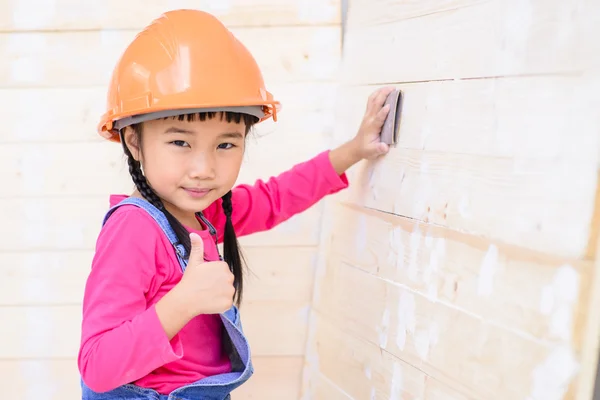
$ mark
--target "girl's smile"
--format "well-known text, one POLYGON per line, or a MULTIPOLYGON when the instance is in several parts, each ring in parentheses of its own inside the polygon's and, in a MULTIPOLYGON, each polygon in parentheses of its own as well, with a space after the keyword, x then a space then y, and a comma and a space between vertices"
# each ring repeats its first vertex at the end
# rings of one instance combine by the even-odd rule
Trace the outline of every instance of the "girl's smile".
POLYGON ((201 198, 208 194, 212 189, 207 189, 191 188, 187 188, 183 188, 191 197, 196 198, 201 198))

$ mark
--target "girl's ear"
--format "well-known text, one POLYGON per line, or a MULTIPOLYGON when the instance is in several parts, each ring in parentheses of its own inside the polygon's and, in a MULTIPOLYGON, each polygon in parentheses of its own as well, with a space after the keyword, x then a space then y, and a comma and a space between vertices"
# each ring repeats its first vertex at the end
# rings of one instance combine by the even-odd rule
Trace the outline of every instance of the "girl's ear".
POLYGON ((134 159, 139 162, 141 161, 141 153, 139 143, 137 136, 132 128, 129 126, 125 128, 123 135, 125 140, 125 143, 130 151, 134 159))

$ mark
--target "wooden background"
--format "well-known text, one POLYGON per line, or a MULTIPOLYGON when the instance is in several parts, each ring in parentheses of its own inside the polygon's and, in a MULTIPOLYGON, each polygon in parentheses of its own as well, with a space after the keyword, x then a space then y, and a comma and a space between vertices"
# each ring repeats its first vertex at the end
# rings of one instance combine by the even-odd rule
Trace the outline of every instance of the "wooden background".
POLYGON ((74 0, 4 0, 0 10, 0 105, 3 117, 0 132, 0 281, 0 373, 4 397, 19 399, 78 399, 79 377, 76 368, 82 290, 109 192, 130 192, 131 184, 119 146, 101 141, 94 130, 102 110, 108 77, 119 53, 138 30, 166 9, 189 7, 205 9, 218 15, 251 50, 263 69, 269 88, 285 103, 280 122, 261 125, 249 147, 240 183, 270 176, 353 136, 363 114, 366 96, 382 84, 392 84, 403 90, 406 98, 399 145, 378 162, 364 162, 350 171, 351 187, 271 232, 243 239, 252 271, 244 313, 256 360, 256 376, 233 395, 235 399, 537 400, 590 399, 598 352, 600 296, 598 268, 600 119, 600 4, 595 0, 350 0, 342 54, 340 0, 87 1, 85 8, 74 0))
MULTIPOLYGON (((250 141, 240 183, 274 175, 324 150, 333 128, 334 77, 341 53, 340 5, 338 0, 145 1, 5 0, 0 3, 0 107, 3 116, 0 131, 0 168, 3 180, 0 190, 0 319, 2 327, 0 346, 0 373, 3 398, 59 400, 80 399, 79 378, 76 364, 80 327, 81 299, 95 241, 111 193, 131 193, 132 185, 120 146, 104 142, 94 131, 103 109, 108 78, 117 58, 139 29, 170 8, 200 8, 214 13, 225 22, 257 58, 269 88, 284 104, 279 123, 265 122, 250 141)), ((251 270, 244 309, 246 329, 254 350, 256 374, 250 382, 235 392, 235 399, 297 399, 299 394, 322 208, 321 204, 271 232, 246 238, 243 242, 251 270)))
POLYGON ((359 165, 351 174, 352 189, 328 202, 309 333, 304 398, 336 400, 361 399, 434 399, 531 400, 590 399, 596 365, 599 320, 598 253, 599 206, 598 181, 600 138, 600 44, 595 38, 600 36, 600 3, 593 0, 458 0, 452 1, 350 0, 343 52, 342 84, 336 102, 335 138, 340 141, 348 138, 361 117, 365 96, 381 84, 393 84, 406 93, 400 142, 384 159, 359 165))

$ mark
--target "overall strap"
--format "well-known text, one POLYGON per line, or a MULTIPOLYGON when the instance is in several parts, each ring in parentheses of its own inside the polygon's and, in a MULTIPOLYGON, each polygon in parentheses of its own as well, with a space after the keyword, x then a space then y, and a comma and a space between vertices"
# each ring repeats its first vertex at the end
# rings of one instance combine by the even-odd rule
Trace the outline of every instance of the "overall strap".
POLYGON ((181 267, 183 271, 187 265, 187 261, 185 259, 185 247, 179 242, 175 233, 168 221, 164 213, 149 202, 147 200, 135 197, 128 197, 109 209, 104 218, 102 225, 104 225, 108 219, 117 208, 124 205, 133 205, 143 209, 155 220, 167 237, 175 250, 181 267))

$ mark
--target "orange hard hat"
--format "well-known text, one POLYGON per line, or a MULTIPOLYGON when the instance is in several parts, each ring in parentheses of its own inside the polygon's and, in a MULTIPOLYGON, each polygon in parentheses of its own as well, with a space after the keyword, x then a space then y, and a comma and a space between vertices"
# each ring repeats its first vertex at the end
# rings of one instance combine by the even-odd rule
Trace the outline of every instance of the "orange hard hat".
POLYGON ((98 125, 99 134, 110 140, 119 141, 118 131, 128 125, 158 118, 198 112, 215 111, 232 111, 255 115, 262 121, 272 117, 276 121, 281 106, 266 89, 262 75, 257 63, 246 47, 214 16, 203 11, 186 9, 165 12, 139 33, 124 51, 113 71, 107 95, 107 109, 98 125))

